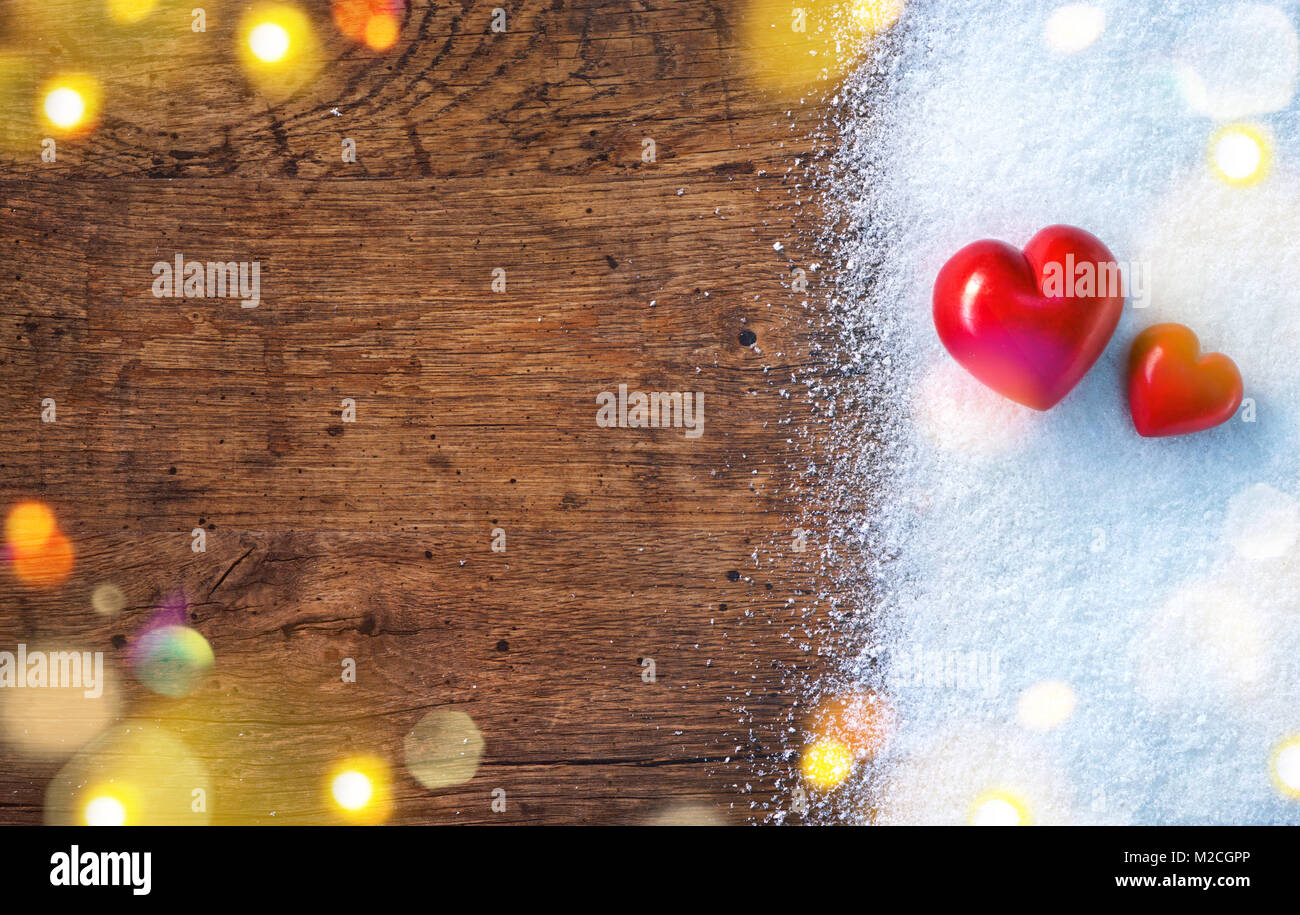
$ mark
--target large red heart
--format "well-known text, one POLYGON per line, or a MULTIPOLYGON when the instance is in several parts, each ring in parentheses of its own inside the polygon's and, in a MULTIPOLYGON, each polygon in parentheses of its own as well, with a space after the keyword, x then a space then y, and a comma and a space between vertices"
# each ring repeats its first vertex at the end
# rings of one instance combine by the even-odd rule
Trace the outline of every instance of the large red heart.
POLYGON ((1131 412, 1136 429, 1142 436, 1151 437, 1178 435, 1204 430, 1225 422, 1235 414, 1243 399, 1243 382, 1237 367, 1230 358, 1218 352, 1201 356, 1198 338, 1188 327, 1168 322, 1147 328, 1134 341, 1130 355, 1128 388, 1131 412))
POLYGON ((1022 251, 998 240, 979 240, 959 250, 940 270, 934 287, 933 314, 939 337, 950 354, 976 378, 1009 399, 1042 411, 1057 404, 1092 367, 1110 340, 1120 318, 1124 299, 1118 264, 1103 243, 1089 232, 1058 224, 1042 229, 1022 251))

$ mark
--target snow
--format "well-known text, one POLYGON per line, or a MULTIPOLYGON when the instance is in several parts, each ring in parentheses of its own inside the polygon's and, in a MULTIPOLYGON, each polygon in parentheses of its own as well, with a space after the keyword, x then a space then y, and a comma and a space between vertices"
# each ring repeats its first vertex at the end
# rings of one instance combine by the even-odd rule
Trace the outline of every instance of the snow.
POLYGON ((843 450, 825 489, 844 493, 832 515, 839 542, 828 556, 851 598, 843 620, 857 646, 809 701, 856 689, 878 691, 898 713, 892 738, 838 790, 813 796, 812 815, 826 821, 961 823, 1018 816, 1036 823, 1300 823, 1300 802, 1279 787, 1298 765, 1287 741, 1300 732, 1300 399, 1300 207, 1296 5, 1138 0, 1073 5, 1017 0, 913 1, 892 33, 874 48, 840 96, 841 145, 825 191, 852 227, 830 240, 842 266, 832 310, 850 351, 843 368, 860 386, 820 390, 843 450), (1063 221, 1101 236, 1118 258, 1150 270, 1149 307, 1129 307, 1107 352, 1074 392, 1048 414, 1003 401, 964 375, 936 340, 929 295, 937 268, 964 243, 989 236, 1022 245, 1041 227, 1063 221), (1192 436, 1148 441, 1134 433, 1124 392, 1126 348, 1141 328, 1168 319, 1192 326, 1206 349, 1227 352, 1244 373, 1247 403, 1229 424, 1192 436), (1244 117, 1261 147, 1258 173, 1224 176, 1211 153, 1230 119, 1244 117))

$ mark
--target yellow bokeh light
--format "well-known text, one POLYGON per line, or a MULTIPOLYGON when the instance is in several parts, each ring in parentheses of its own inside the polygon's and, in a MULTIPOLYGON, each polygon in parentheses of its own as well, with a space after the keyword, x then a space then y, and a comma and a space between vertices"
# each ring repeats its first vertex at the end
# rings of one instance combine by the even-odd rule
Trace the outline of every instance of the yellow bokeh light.
POLYGON ((85 823, 89 826, 120 826, 125 825, 127 814, 125 806, 116 798, 110 795, 100 795, 91 799, 85 807, 85 823))
POLYGON ((46 84, 41 95, 40 111, 47 123, 59 131, 70 132, 87 130, 94 126, 97 119, 100 101, 100 90, 98 82, 91 77, 79 74, 60 76, 46 84))
POLYGON ((1068 682, 1054 680, 1046 680, 1033 684, 1022 693, 1018 701, 1017 718, 1021 725, 1029 730, 1043 732, 1051 730, 1065 722, 1072 714, 1076 703, 1075 692, 1068 682))
POLYGON ((85 100, 74 88, 62 87, 53 90, 47 94, 44 104, 44 110, 47 117, 54 125, 64 129, 72 129, 82 122, 85 112, 85 100))
POLYGON ((249 46, 254 55, 260 60, 266 63, 278 63, 288 54, 291 44, 290 35, 281 24, 273 22, 265 22, 254 27, 249 36, 249 46))
POLYGON ((852 23, 858 30, 873 34, 884 30, 895 24, 902 14, 906 0, 854 0, 851 10, 852 23))
POLYGON ((1220 179, 1230 184, 1239 186, 1253 184, 1263 179, 1267 175, 1271 161, 1271 144, 1267 135, 1260 128, 1247 124, 1237 124, 1227 126, 1215 133, 1210 142, 1210 159, 1213 170, 1220 179))
POLYGON ((820 788, 831 788, 843 782, 851 772, 854 760, 853 751, 847 744, 839 740, 823 739, 815 742, 806 748, 801 761, 801 772, 807 781, 820 788))
POLYGON ((1271 762, 1272 775, 1275 785, 1285 794, 1293 798, 1300 799, 1300 735, 1295 735, 1283 741, 1274 749, 1271 762))
POLYGON ((324 61, 321 48, 310 18, 297 6, 286 3, 262 3, 243 14, 239 28, 238 48, 246 76, 262 93, 274 97, 284 97, 308 84, 318 72, 324 61))
POLYGON ((801 0, 797 4, 781 0, 750 0, 744 14, 744 25, 741 40, 746 57, 745 76, 774 89, 799 90, 816 82, 838 79, 858 60, 873 38, 891 28, 900 18, 905 8, 905 0, 801 0))
POLYGON ((1020 826, 1031 825, 1032 820, 1027 808, 1021 800, 1013 795, 1002 791, 996 791, 980 796, 972 805, 969 823, 973 826, 1020 826))
POLYGON ((157 5, 157 0, 108 0, 107 5, 109 13, 116 21, 129 24, 139 22, 148 16, 157 5))
POLYGON ((128 826, 179 825, 207 825, 214 797, 208 777, 200 760, 155 717, 119 719, 96 736, 92 741, 79 749, 46 785, 45 822, 49 825, 111 824, 123 819, 128 826))
POLYGON ((335 801, 346 810, 355 811, 364 808, 370 801, 373 795, 373 786, 370 780, 364 773, 354 770, 347 770, 336 775, 332 783, 331 790, 335 801))
POLYGON ((389 769, 384 761, 372 756, 359 756, 343 760, 328 774, 327 785, 329 795, 341 815, 351 822, 366 824, 382 823, 387 817, 390 809, 389 784, 389 769))

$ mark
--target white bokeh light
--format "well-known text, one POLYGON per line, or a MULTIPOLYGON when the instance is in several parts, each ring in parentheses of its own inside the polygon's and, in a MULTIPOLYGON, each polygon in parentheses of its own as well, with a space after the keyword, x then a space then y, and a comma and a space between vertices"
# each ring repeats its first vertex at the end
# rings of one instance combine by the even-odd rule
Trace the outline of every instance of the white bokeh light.
POLYGON ((373 786, 369 778, 359 771, 350 770, 338 774, 334 779, 332 785, 332 793, 337 803, 346 810, 355 811, 364 808, 369 802, 373 793, 373 786))
POLYGON ((1145 221, 1148 228, 1141 242, 1139 259, 1149 264, 1149 274, 1159 291, 1143 314, 1144 322, 1176 321, 1202 330, 1201 342, 1207 350, 1223 352, 1233 357, 1247 383, 1247 397, 1290 397, 1300 376, 1300 361, 1294 357, 1294 341, 1300 338, 1300 258, 1296 258, 1294 240, 1300 231, 1300 184, 1277 168, 1269 179, 1249 186, 1233 186, 1206 171, 1175 185, 1145 221), (1249 306, 1250 320, 1240 320, 1245 306, 1249 306))
POLYGON ((288 52, 290 45, 290 36, 284 27, 276 23, 264 23, 255 27, 249 35, 249 45, 254 55, 260 60, 267 63, 274 63, 283 59, 288 52))
POLYGON ((1273 762, 1274 775, 1278 783, 1285 792, 1293 796, 1300 797, 1300 737, 1294 737, 1285 742, 1280 746, 1275 754, 1273 762))
POLYGON ((1025 824, 1026 817, 1020 806, 1005 795, 995 795, 977 801, 972 812, 970 823, 974 826, 1020 826, 1025 824))
POLYGON ((1104 31, 1105 23, 1105 11, 1093 4, 1083 3, 1073 3, 1060 7, 1054 11, 1047 21, 1044 31, 1046 41, 1053 50, 1065 54, 1077 53, 1094 44, 1104 31))
POLYGON ((1270 559, 1283 556, 1293 548, 1300 532, 1300 504, 1291 496, 1265 484, 1255 484, 1237 493, 1230 501, 1223 529, 1224 539, 1230 543, 1237 555, 1245 559, 1270 559))
POLYGON ((1295 92, 1300 63, 1300 40, 1286 13, 1271 4, 1237 3, 1215 8, 1195 22, 1183 32, 1174 50, 1175 70, 1184 99, 1194 111, 1219 120, 1227 120, 1281 110, 1289 104, 1295 92))
POLYGON ((1179 589, 1152 614, 1145 637, 1136 646, 1139 662, 1139 685, 1146 698, 1161 702, 1181 701, 1191 694, 1213 695, 1224 692, 1240 695, 1257 692, 1267 663, 1266 620, 1256 607, 1231 583, 1204 580, 1193 582, 1179 589))
POLYGON ((126 819, 126 811, 124 805, 115 798, 108 796, 100 796, 91 800, 87 805, 85 811, 85 821, 88 826, 123 826, 126 819))
POLYGON ((1045 732, 1060 726, 1073 714, 1076 702, 1075 692, 1070 684, 1059 680, 1045 680, 1032 685, 1021 694, 1017 708, 1017 719, 1022 726, 1031 731, 1045 732))
POLYGON ((62 87, 53 90, 45 97, 44 112, 52 124, 63 129, 70 129, 80 124, 85 115, 86 105, 82 95, 74 89, 67 87, 62 87))

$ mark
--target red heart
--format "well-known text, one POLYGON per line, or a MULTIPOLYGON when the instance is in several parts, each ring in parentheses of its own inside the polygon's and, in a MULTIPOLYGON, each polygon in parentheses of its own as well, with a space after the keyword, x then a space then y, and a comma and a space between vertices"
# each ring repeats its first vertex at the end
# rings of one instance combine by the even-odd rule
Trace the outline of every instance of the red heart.
POLYGON ((1225 422, 1235 414, 1243 399, 1243 384, 1239 370, 1230 358, 1218 352, 1200 356, 1198 337, 1188 328, 1175 322, 1148 327, 1134 340, 1129 361, 1129 401, 1134 424, 1140 435, 1148 437, 1172 436, 1204 430, 1225 422))
POLYGON ((949 353, 977 379, 1009 399, 1041 411, 1058 403, 1092 367, 1109 341, 1120 318, 1124 299, 1115 258, 1100 240, 1089 233, 1071 226, 1055 225, 1039 231, 1022 252, 1004 242, 983 239, 961 249, 940 270, 934 287, 933 314, 939 337, 949 353), (1085 287, 1087 271, 1094 277, 1085 287))

